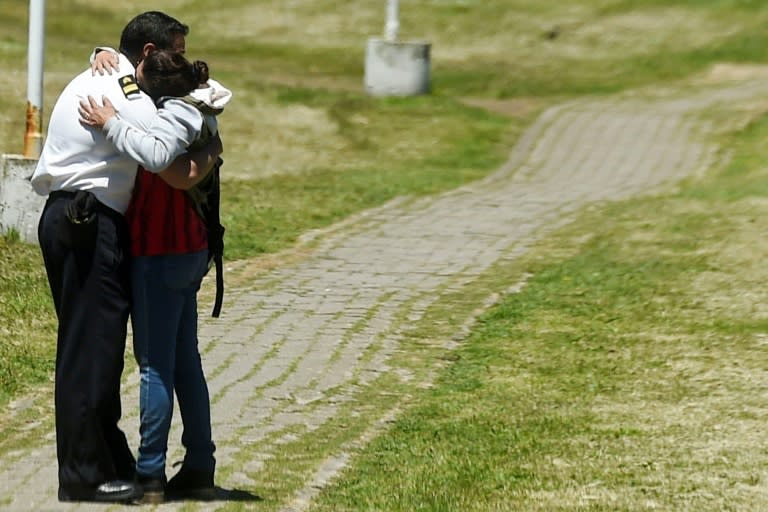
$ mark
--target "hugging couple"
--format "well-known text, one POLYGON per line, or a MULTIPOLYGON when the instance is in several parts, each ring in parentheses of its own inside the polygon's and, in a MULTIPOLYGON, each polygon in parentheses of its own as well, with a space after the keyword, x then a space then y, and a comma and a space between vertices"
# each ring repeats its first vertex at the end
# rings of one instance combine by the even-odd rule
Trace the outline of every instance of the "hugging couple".
POLYGON ((215 118, 232 97, 231 92, 208 76, 208 66, 202 61, 189 62, 184 56, 188 27, 165 13, 152 11, 137 15, 123 28, 118 51, 100 47, 93 54, 91 67, 72 79, 57 99, 50 118, 45 143, 31 182, 37 193, 48 197, 38 225, 39 240, 58 321, 55 379, 55 417, 60 501, 159 503, 167 499, 214 499, 215 446, 212 439, 209 394, 198 348, 197 325, 197 291, 209 267, 208 228, 200 213, 205 194, 200 193, 218 169, 223 148, 215 118), (120 388, 129 315, 132 322, 134 353, 140 372, 140 442, 136 458, 118 424, 121 416, 120 388), (170 480, 166 480, 166 451, 176 393, 183 423, 184 459, 180 469, 170 480))

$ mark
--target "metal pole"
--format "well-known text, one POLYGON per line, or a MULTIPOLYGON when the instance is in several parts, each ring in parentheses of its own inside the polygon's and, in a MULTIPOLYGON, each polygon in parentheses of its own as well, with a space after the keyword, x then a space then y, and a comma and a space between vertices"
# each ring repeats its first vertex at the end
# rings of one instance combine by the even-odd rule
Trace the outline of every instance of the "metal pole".
POLYGON ((395 42, 397 39, 399 30, 398 11, 398 0, 388 0, 387 13, 387 19, 385 27, 385 37, 388 42, 395 42))
POLYGON ((42 135, 41 131, 42 123, 43 77, 45 22, 45 0, 30 0, 29 17, 29 24, 27 88, 28 92, 27 100, 26 130, 23 156, 30 158, 39 158, 42 148, 42 135))

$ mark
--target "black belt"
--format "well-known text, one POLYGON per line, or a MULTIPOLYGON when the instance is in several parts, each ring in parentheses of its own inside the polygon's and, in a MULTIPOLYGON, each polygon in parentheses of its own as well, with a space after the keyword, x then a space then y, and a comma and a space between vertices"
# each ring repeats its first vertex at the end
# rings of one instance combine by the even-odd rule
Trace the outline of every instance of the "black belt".
POLYGON ((56 190, 49 193, 49 200, 55 200, 63 198, 74 198, 76 193, 73 191, 60 190, 56 190))
MULTIPOLYGON (((102 203, 102 202, 96 199, 94 194, 94 203, 96 211, 121 222, 125 219, 124 215, 102 203)), ((78 192, 86 192, 92 194, 92 192, 84 191, 55 190, 49 193, 48 201, 53 201, 61 199, 66 199, 73 200, 78 192)))

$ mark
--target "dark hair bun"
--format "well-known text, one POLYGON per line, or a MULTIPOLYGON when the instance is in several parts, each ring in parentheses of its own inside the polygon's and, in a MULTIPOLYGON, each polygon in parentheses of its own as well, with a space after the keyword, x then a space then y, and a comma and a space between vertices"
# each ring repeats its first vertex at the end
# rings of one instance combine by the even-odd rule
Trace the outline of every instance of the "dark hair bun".
POLYGON ((208 81, 209 77, 209 72, 208 65, 204 61, 196 60, 192 65, 194 75, 198 83, 202 84, 208 81))

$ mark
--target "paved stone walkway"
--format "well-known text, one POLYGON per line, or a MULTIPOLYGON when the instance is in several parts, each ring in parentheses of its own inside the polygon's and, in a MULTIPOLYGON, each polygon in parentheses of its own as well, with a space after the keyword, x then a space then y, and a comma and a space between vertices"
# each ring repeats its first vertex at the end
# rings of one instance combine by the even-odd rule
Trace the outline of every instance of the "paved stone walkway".
MULTIPOLYGON (((520 256, 533 239, 571 219, 571 214, 591 202, 621 199, 651 192, 714 164, 714 149, 705 140, 711 128, 696 115, 716 103, 758 97, 768 93, 768 85, 747 82, 678 99, 577 101, 549 109, 531 126, 513 150, 508 163, 487 179, 439 196, 408 203, 394 203, 361 216, 356 221, 323 237, 312 256, 297 264, 281 267, 243 289, 229 290, 222 318, 201 325, 201 342, 213 403, 214 428, 219 466, 228 468, 228 481, 216 482, 224 488, 249 489, 248 473, 254 474, 288 436, 293 425, 317 427, 334 417, 353 385, 360 387, 386 369, 387 358, 397 346, 400 325, 396 318, 405 311, 410 320, 417 320, 437 296, 437 290, 452 290, 475 278, 500 259, 520 256), (244 461, 236 456, 243 445, 259 454, 244 461)), ((35 449, 20 449, 0 459, 0 508, 7 510, 104 510, 110 507, 80 504, 59 504, 56 499, 56 464, 53 432, 49 432, 35 449)), ((344 463, 343 455, 317 469, 317 475, 285 510, 304 510, 319 486, 344 463)), ((136 414, 129 405, 137 403, 135 386, 125 386, 125 429, 136 447, 136 414)), ((200 505, 201 510, 215 509, 222 502, 200 505)), ((165 504, 160 510, 181 508, 180 504, 165 504)), ((176 429, 171 438, 176 445, 179 433, 176 429)))

